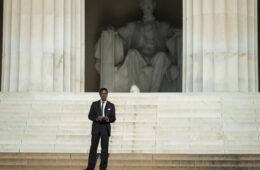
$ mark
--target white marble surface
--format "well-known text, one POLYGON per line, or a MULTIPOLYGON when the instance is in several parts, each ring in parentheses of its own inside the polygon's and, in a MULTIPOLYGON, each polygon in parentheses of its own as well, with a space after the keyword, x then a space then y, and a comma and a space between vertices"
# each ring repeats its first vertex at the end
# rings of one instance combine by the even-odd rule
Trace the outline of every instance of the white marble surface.
POLYGON ((4 0, 4 10, 3 53, 2 90, 6 92, 23 92, 34 91, 57 92, 83 92, 84 88, 85 56, 84 52, 85 46, 84 32, 85 22, 84 0, 25 0, 4 0))
MULTIPOLYGON (((117 121, 112 126, 112 135, 110 139, 110 153, 185 153, 189 154, 196 153, 202 154, 207 153, 215 154, 220 153, 226 153, 230 154, 235 153, 260 153, 260 93, 143 93, 137 94, 123 93, 110 93, 109 100, 115 104, 116 108, 117 121)), ((27 93, 0 93, 0 152, 61 152, 84 153, 89 152, 91 123, 88 119, 88 112, 92 101, 100 99, 97 93, 27 93)))
POLYGON ((183 91, 188 92, 258 92, 258 63, 257 30, 257 0, 184 0, 183 3, 184 11, 183 30, 184 34, 183 53, 183 91))

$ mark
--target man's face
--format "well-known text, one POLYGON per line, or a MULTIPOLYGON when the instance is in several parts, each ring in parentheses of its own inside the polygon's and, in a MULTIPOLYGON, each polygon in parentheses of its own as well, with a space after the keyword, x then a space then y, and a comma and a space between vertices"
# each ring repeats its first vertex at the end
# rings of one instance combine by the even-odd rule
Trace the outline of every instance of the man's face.
POLYGON ((102 90, 100 93, 101 100, 106 101, 107 99, 107 95, 108 95, 106 90, 102 90))
POLYGON ((141 3, 141 8, 142 8, 144 13, 147 14, 152 14, 155 7, 155 4, 153 0, 143 0, 141 3))

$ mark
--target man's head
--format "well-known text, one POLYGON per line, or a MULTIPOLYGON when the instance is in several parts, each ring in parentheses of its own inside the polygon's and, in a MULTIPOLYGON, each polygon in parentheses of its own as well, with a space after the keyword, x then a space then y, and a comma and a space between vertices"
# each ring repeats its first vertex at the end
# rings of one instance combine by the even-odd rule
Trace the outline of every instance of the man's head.
POLYGON ((156 4, 155 0, 140 0, 140 6, 144 13, 151 13, 152 15, 154 8, 155 10, 156 4))
POLYGON ((106 101, 107 100, 108 90, 105 88, 101 88, 99 91, 100 96, 102 101, 106 101))

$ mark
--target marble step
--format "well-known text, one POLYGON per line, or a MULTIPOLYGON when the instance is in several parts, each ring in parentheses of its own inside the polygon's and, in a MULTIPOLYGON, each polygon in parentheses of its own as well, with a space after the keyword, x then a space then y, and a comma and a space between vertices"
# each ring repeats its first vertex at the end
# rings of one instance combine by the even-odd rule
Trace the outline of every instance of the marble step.
MULTIPOLYGON (((115 169, 149 169, 175 169, 179 168, 190 169, 196 169, 194 168, 204 169, 239 168, 251 168, 255 169, 260 168, 260 155, 239 154, 235 155, 227 154, 223 155, 203 154, 189 155, 181 154, 110 154, 109 161, 109 165, 108 169, 114 170, 115 169)), ((88 154, 72 154, 66 153, 62 154, 52 153, 47 154, 45 153, 0 153, 0 169, 68 169, 81 169, 86 168, 88 159, 88 154)), ((97 161, 96 170, 100 162, 100 160, 97 161)))
MULTIPOLYGON (((110 139, 110 153, 216 153, 260 153, 260 94, 256 93, 170 93, 143 93, 139 94, 119 93, 110 93, 108 99, 115 103, 117 114, 117 119, 116 123, 112 125, 112 135, 110 139)), ((75 152, 84 153, 88 152, 90 143, 91 121, 88 120, 88 113, 91 102, 99 98, 98 94, 94 93, 0 93, 0 152, 75 152)))

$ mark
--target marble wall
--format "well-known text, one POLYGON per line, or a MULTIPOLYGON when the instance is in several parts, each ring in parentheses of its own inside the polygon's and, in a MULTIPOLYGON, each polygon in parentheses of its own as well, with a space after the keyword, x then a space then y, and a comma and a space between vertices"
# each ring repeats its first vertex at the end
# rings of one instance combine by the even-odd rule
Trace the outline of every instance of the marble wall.
POLYGON ((85 48, 84 33, 84 0, 4 0, 4 17, 3 40, 3 57, 2 80, 2 91, 17 92, 29 91, 66 92, 77 92, 84 91, 84 75, 85 70, 84 63, 84 52, 85 48))
POLYGON ((257 0, 184 0, 184 33, 183 78, 183 90, 187 92, 225 91, 228 92, 258 92, 258 63, 257 16, 257 0))

